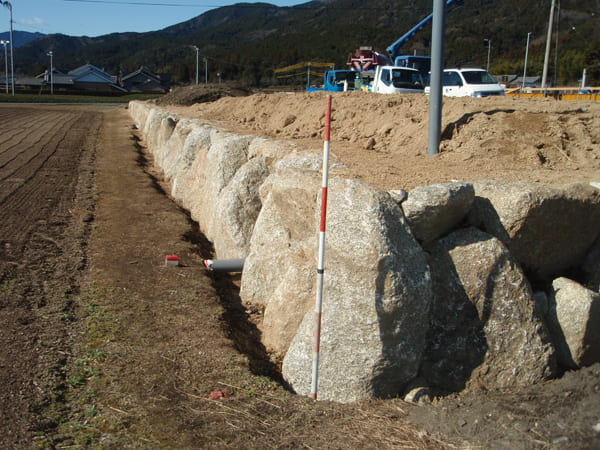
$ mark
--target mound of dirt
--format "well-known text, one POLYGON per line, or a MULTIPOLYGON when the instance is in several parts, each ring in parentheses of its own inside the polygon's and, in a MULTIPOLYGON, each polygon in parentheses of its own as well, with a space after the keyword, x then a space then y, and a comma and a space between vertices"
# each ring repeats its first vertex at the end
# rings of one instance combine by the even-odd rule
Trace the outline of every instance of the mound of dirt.
MULTIPOLYGON (((442 114, 442 132, 439 154, 427 157, 429 112, 429 97, 422 95, 377 95, 361 92, 335 93, 332 100, 331 151, 334 162, 342 163, 348 168, 349 176, 367 181, 383 189, 410 189, 416 186, 453 180, 470 181, 488 178, 504 178, 514 180, 527 180, 551 184, 562 184, 574 181, 600 181, 600 104, 593 102, 563 102, 552 99, 525 99, 502 97, 480 99, 464 98, 444 98, 442 114)), ((224 96, 216 101, 185 106, 169 104, 166 108, 185 117, 203 119, 235 132, 297 142, 301 146, 318 150, 322 145, 325 111, 325 93, 260 94, 241 97, 224 96)))
POLYGON ((178 88, 159 98, 154 102, 160 106, 166 106, 173 105, 188 106, 199 103, 213 102, 223 97, 237 97, 250 95, 251 91, 244 87, 233 85, 212 85, 202 84, 183 87, 178 88))

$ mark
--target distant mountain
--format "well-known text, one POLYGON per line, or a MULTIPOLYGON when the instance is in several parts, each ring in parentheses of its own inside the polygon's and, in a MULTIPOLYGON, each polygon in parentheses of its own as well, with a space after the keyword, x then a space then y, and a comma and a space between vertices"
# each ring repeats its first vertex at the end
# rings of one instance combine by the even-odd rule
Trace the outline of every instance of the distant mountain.
MULTIPOLYGON (((116 33, 93 38, 47 35, 22 46, 15 54, 16 72, 34 74, 42 72, 48 65, 47 51, 53 50, 55 66, 67 70, 89 62, 114 74, 130 72, 143 65, 156 72, 170 73, 174 82, 188 83, 194 78, 196 67, 196 53, 190 46, 197 46, 202 64, 206 60, 210 80, 215 81, 218 73, 226 80, 235 79, 251 84, 273 83, 273 69, 305 61, 332 62, 338 68, 346 67, 347 56, 359 46, 369 45, 385 54, 387 47, 431 12, 431 0, 329 0, 311 2, 291 7, 279 7, 265 3, 241 3, 211 10, 188 21, 149 33, 116 33)), ((528 32, 532 33, 529 51, 528 75, 541 75, 545 49, 550 0, 535 5, 519 0, 464 0, 463 4, 446 15, 445 65, 487 65, 488 48, 483 39, 490 40, 490 72, 497 74, 522 74, 528 32)), ((559 42, 557 47, 553 44, 549 79, 559 84, 577 81, 585 67, 591 84, 600 78, 600 28, 598 24, 598 0, 578 0, 564 5, 557 17, 559 42), (558 69, 555 76, 553 55, 557 55, 558 69)), ((403 48, 404 53, 429 54, 431 29, 428 25, 403 48)))
MULTIPOLYGON (((41 38, 45 36, 45 34, 39 33, 33 33, 22 31, 13 30, 13 47, 16 48, 20 47, 28 43, 36 40, 41 38)), ((10 41, 10 32, 0 32, 0 40, 10 41)))

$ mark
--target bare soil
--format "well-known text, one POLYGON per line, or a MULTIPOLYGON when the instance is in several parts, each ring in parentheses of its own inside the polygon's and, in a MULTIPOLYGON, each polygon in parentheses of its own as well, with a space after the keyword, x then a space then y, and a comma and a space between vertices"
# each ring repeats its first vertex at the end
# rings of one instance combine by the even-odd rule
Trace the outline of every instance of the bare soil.
MULTIPOLYGON (((1 448, 128 447, 161 448, 235 447, 240 448, 447 448, 451 447, 518 448, 598 448, 600 444, 600 364, 564 375, 561 379, 517 391, 466 393, 417 406, 395 399, 343 404, 314 401, 288 393, 281 384, 277 370, 260 345, 258 334, 237 295, 238 277, 207 273, 201 261, 212 256, 212 248, 187 214, 165 195, 165 188, 124 107, 94 106, 0 106, 0 405, 0 444, 1 448), (178 254, 182 265, 168 268, 164 260, 166 254, 178 254)), ((494 176, 559 183, 571 181, 598 181, 600 124, 597 104, 505 99, 445 102, 443 151, 432 159, 426 156, 426 98, 353 94, 335 95, 331 150, 345 172, 386 189, 409 189, 417 185, 459 179, 467 181, 494 176)), ((201 87, 179 95, 175 92, 161 100, 166 108, 240 132, 294 141, 303 147, 320 149, 325 96, 318 94, 262 94, 230 98, 226 89, 209 87, 221 99, 183 108, 189 97, 215 99, 201 87)))

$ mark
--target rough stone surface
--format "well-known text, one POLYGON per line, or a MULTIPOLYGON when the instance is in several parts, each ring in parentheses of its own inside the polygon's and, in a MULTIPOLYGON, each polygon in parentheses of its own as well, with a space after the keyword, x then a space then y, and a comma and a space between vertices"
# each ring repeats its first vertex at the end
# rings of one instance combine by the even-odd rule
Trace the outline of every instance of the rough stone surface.
POLYGON ((434 184, 415 188, 408 193, 408 198, 402 202, 402 208, 409 224, 417 240, 423 243, 428 243, 440 237, 453 229, 469 212, 474 199, 474 191, 472 183, 460 183, 456 182, 447 184, 434 184))
POLYGON ((190 210, 191 206, 194 202, 194 198, 192 194, 197 177, 195 176, 202 165, 196 165, 194 170, 194 163, 200 154, 204 159, 210 147, 212 128, 205 125, 196 125, 187 136, 183 145, 178 162, 167 174, 171 183, 171 193, 172 197, 184 203, 186 209, 190 210))
POLYGON ((251 159, 258 157, 264 158, 265 164, 269 170, 269 172, 275 172, 275 164, 279 161, 288 157, 292 157, 293 153, 297 152, 297 148, 295 145, 285 141, 269 140, 262 138, 256 138, 251 143, 248 150, 248 158, 251 159))
POLYGON ((600 293, 600 239, 599 237, 589 251, 583 263, 582 268, 585 278, 586 286, 595 291, 600 293))
POLYGON ((557 351, 559 362, 565 366, 574 369, 600 362, 600 295, 567 278, 562 277, 553 281, 548 314, 548 323, 557 351))
MULTIPOLYGON (((319 398, 346 402, 366 398, 402 395, 407 384, 416 376, 420 364, 429 322, 429 306, 431 299, 431 281, 424 253, 410 232, 400 208, 389 194, 360 181, 334 178, 329 185, 327 217, 327 229, 319 375, 319 398)), ((310 394, 314 319, 314 311, 308 311, 283 361, 283 376, 295 391, 301 394, 310 394)))
POLYGON ((181 176, 189 165, 186 160, 184 150, 188 136, 199 126, 195 121, 187 119, 181 119, 177 124, 173 132, 167 142, 159 149, 154 152, 155 160, 155 164, 161 167, 164 173, 166 180, 171 183, 174 178, 181 176), (156 158, 161 157, 161 164, 156 164, 156 158))
POLYGON ((254 225, 262 206, 259 194, 259 188, 269 174, 263 157, 257 157, 243 165, 236 173, 233 178, 223 190, 217 199, 212 217, 213 221, 210 227, 216 254, 222 259, 243 258, 247 255, 254 225))
POLYGON ((513 255, 535 282, 538 279, 550 281, 557 274, 571 267, 580 265, 588 250, 600 234, 600 192, 587 184, 572 184, 557 188, 546 187, 532 182, 510 182, 503 180, 489 180, 474 183, 476 197, 469 218, 471 224, 495 236, 507 245, 513 255))
POLYGON ((439 390, 449 392, 460 391, 467 385, 489 389, 529 385, 553 377, 557 371, 554 350, 542 319, 537 310, 531 289, 522 271, 500 241, 492 236, 474 228, 457 230, 429 247, 430 255, 429 262, 431 269, 434 292, 431 327, 428 338, 428 345, 422 368, 422 376, 439 390))
POLYGON ((251 136, 240 136, 217 132, 211 134, 211 144, 199 172, 196 175, 200 195, 194 199, 197 203, 190 210, 195 213, 201 228, 210 241, 214 242, 215 232, 212 219, 220 194, 233 178, 236 172, 248 161, 247 150, 252 138, 251 136))
POLYGON ((286 351, 305 313, 314 303, 314 273, 316 265, 318 222, 315 218, 321 176, 320 169, 323 161, 314 154, 300 154, 293 158, 285 159, 276 164, 275 171, 265 181, 259 191, 263 206, 256 221, 244 267, 240 295, 243 303, 264 307, 263 340, 268 350, 279 354, 286 351), (307 267, 312 267, 313 278, 307 273, 307 267), (280 324, 285 324, 285 329, 280 329, 280 324))

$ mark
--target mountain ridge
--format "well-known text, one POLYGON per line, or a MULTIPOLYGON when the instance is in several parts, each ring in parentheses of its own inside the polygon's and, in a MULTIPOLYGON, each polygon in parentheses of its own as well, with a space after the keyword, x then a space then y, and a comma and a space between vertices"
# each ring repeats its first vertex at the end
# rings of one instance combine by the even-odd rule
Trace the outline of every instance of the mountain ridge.
MULTIPOLYGON (((116 33, 92 38, 61 35, 44 36, 21 47, 15 62, 19 72, 39 73, 48 65, 46 52, 53 49, 57 66, 73 67, 90 62, 114 73, 131 71, 143 65, 157 72, 170 72, 175 82, 188 83, 196 71, 194 46, 211 67, 209 77, 214 80, 219 72, 224 79, 235 79, 254 84, 274 82, 273 69, 306 61, 333 62, 337 68, 343 68, 349 53, 359 46, 368 45, 383 53, 389 45, 430 13, 431 2, 423 0, 330 0, 310 2, 290 7, 280 7, 266 3, 241 3, 214 9, 180 23, 156 31, 116 33)), ((543 7, 535 7, 516 0, 464 0, 462 5, 446 15, 445 65, 486 65, 488 50, 483 39, 491 40, 490 72, 499 73, 522 73, 527 33, 532 32, 529 54, 528 75, 541 74, 550 1, 545 0, 543 7)), ((588 79, 597 80, 600 75, 600 39, 595 0, 580 0, 563 7, 559 16, 558 72, 554 78, 557 83, 576 82, 584 67, 588 69, 588 79)), ((431 29, 428 25, 404 48, 405 53, 428 54, 431 29)))

